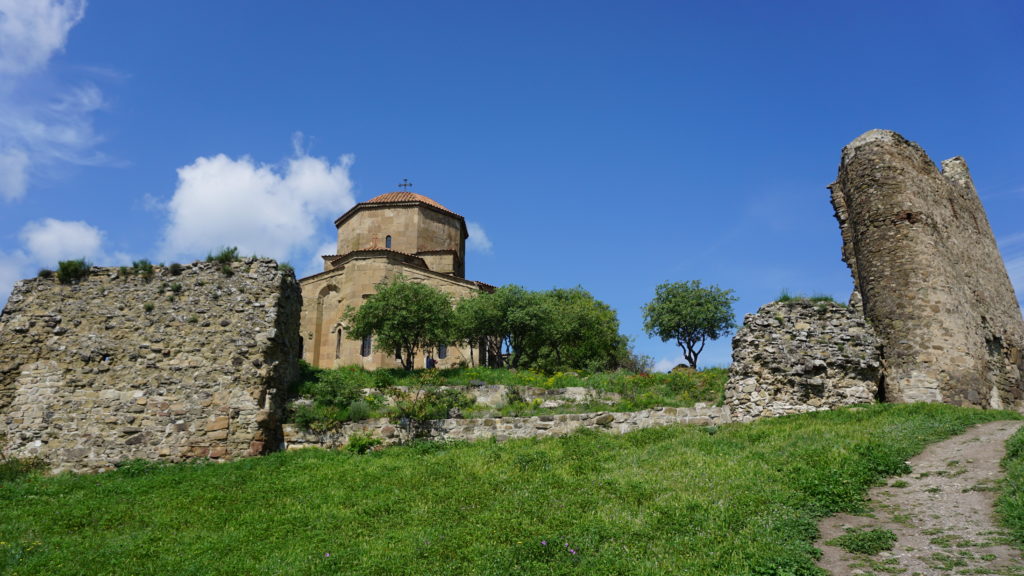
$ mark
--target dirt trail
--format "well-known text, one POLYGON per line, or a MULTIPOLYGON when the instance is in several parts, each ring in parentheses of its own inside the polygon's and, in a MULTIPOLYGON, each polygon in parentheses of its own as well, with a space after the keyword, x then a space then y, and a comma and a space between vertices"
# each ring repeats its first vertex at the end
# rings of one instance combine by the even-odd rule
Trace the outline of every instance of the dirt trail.
POLYGON ((1005 442, 1024 422, 1000 421, 977 426, 963 434, 932 445, 910 461, 912 473, 890 480, 887 486, 872 488, 868 505, 872 512, 869 516, 840 515, 824 519, 820 525, 821 537, 817 545, 824 553, 817 564, 836 576, 863 574, 900 574, 904 575, 965 574, 1024 575, 1024 559, 1019 551, 1005 544, 1005 535, 993 519, 994 489, 1002 473, 999 463, 1005 452, 1005 442), (898 536, 894 548, 872 556, 853 554, 824 543, 852 529, 889 529, 898 536))

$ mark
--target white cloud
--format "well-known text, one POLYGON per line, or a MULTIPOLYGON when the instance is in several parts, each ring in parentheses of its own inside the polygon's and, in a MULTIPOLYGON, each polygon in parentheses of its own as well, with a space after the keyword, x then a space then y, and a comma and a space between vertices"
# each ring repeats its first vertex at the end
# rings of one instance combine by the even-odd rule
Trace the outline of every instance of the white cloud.
POLYGON ((337 242, 333 241, 321 244, 318 248, 313 251, 304 268, 298 269, 298 273, 303 277, 319 273, 324 271, 324 259, 320 256, 327 255, 334 255, 337 251, 337 242))
POLYGON ((61 163, 88 165, 104 162, 106 158, 92 149, 99 141, 92 127, 92 113, 105 106, 101 91, 94 85, 86 84, 64 91, 52 88, 59 83, 33 81, 28 77, 44 73, 51 56, 64 49, 69 32, 84 16, 85 0, 0 0, 0 173, 0 198, 9 201, 22 197, 28 188, 34 173, 61 163))
POLYGON ((93 259, 104 254, 101 251, 103 234, 100 230, 82 221, 62 221, 48 218, 38 222, 30 222, 23 227, 20 236, 24 246, 33 260, 53 267, 61 260, 82 258, 93 259))
POLYGON ((17 251, 10 253, 6 253, 0 250, 0 309, 5 305, 15 282, 28 276, 31 272, 30 263, 28 258, 22 251, 17 251))
POLYGON ((7 200, 12 200, 23 196, 27 188, 27 173, 29 162, 27 154, 22 150, 15 148, 11 148, 0 153, 0 196, 7 200))
POLYGON ((672 358, 662 358, 657 361, 654 366, 654 372, 668 372, 678 365, 685 362, 682 353, 678 357, 672 358))
POLYGON ((298 153, 281 167, 255 163, 250 157, 234 159, 222 154, 211 157, 200 157, 194 163, 178 169, 178 186, 167 206, 169 221, 162 243, 161 257, 166 259, 200 257, 222 246, 237 246, 242 254, 256 254, 284 260, 294 253, 311 249, 323 222, 335 218, 354 205, 349 169, 353 160, 351 156, 343 156, 334 164, 323 158, 311 157, 297 148, 298 153))
POLYGON ((478 223, 472 222, 467 222, 467 230, 469 235, 468 240, 469 249, 481 253, 490 253, 492 249, 492 244, 483 228, 478 223))
POLYGON ((83 18, 86 4, 84 0, 0 0, 0 74, 14 75, 27 73, 44 67, 54 53, 64 48, 69 30, 83 18))
POLYGON ((88 223, 79 221, 63 221, 49 218, 39 221, 35 221, 25 224, 19 234, 22 246, 10 252, 0 251, 0 308, 5 304, 14 284, 18 280, 33 276, 42 268, 54 269, 61 260, 84 258, 98 265, 125 265, 131 262, 131 255, 119 252, 108 254, 103 249, 104 232, 88 223))

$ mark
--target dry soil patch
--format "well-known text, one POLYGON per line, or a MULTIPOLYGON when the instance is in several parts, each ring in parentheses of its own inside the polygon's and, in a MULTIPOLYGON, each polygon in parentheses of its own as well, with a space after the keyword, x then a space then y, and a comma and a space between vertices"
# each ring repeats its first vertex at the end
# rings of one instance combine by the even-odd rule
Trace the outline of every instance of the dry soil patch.
POLYGON ((862 574, 899 574, 908 575, 959 574, 1024 575, 1024 561, 1020 551, 1007 545, 1005 533, 996 523, 994 516, 995 487, 1002 474, 999 463, 1005 452, 1005 442, 1024 422, 1016 421, 1000 421, 977 426, 963 434, 932 445, 910 461, 911 474, 889 480, 888 486, 872 488, 868 505, 871 513, 863 516, 839 515, 824 519, 820 525, 821 537, 817 545, 824 553, 818 564, 835 576, 862 574), (888 529, 898 536, 894 548, 872 556, 853 554, 824 543, 845 533, 850 529, 888 529))

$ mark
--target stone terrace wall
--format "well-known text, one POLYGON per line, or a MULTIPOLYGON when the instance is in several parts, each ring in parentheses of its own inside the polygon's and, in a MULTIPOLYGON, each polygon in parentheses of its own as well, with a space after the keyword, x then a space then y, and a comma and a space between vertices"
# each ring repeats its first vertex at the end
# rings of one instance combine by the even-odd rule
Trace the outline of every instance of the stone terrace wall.
POLYGON ((757 418, 823 410, 860 403, 874 402, 881 376, 878 340, 858 309, 829 302, 790 301, 770 303, 745 317, 743 325, 733 340, 733 362, 725 393, 725 401, 735 421, 749 421, 757 418))
MULTIPOLYGON (((500 441, 516 438, 529 438, 565 435, 581 428, 586 428, 624 433, 643 428, 674 424, 715 425, 730 422, 728 408, 699 403, 691 408, 659 408, 627 413, 598 412, 594 413, 492 418, 450 419, 432 421, 418 431, 420 436, 434 440, 463 440, 468 441, 493 438, 500 441)), ((306 431, 290 424, 283 426, 287 449, 314 447, 333 449, 345 446, 353 434, 361 434, 382 440, 385 445, 396 444, 410 440, 414 435, 402 426, 394 424, 385 418, 348 423, 333 431, 322 433, 306 431)))
POLYGON ((926 401, 994 408, 1024 409, 1024 324, 1019 306, 985 214, 962 157, 943 161, 941 173, 920 147, 891 131, 871 130, 844 147, 837 180, 831 185, 832 200, 843 237, 843 255, 863 300, 865 314, 882 341, 886 400, 899 402, 926 401))
POLYGON ((297 373, 300 292, 292 273, 281 271, 273 260, 249 259, 232 263, 229 277, 216 264, 200 263, 185 266, 178 276, 158 267, 151 281, 111 268, 93 268, 90 277, 73 286, 60 285, 55 279, 39 278, 18 282, 0 318, 0 432, 7 435, 6 453, 18 456, 41 456, 56 470, 90 471, 108 468, 120 461, 139 458, 177 461, 191 457, 230 458, 258 454, 281 447, 279 419, 287 384, 297 373))

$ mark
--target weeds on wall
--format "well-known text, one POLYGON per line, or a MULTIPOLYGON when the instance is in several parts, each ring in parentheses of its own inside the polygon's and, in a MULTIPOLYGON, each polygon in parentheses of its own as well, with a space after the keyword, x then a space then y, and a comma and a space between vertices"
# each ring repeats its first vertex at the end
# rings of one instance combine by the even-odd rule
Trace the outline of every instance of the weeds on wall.
POLYGON ((231 277, 234 273, 231 267, 232 263, 239 260, 239 256, 237 247, 225 247, 215 254, 213 252, 207 255, 206 262, 219 264, 220 271, 226 276, 231 277))
POLYGON ((60 261, 58 264, 57 276, 58 280, 61 284, 76 284, 88 278, 91 268, 91 264, 84 259, 78 259, 76 260, 60 261))

